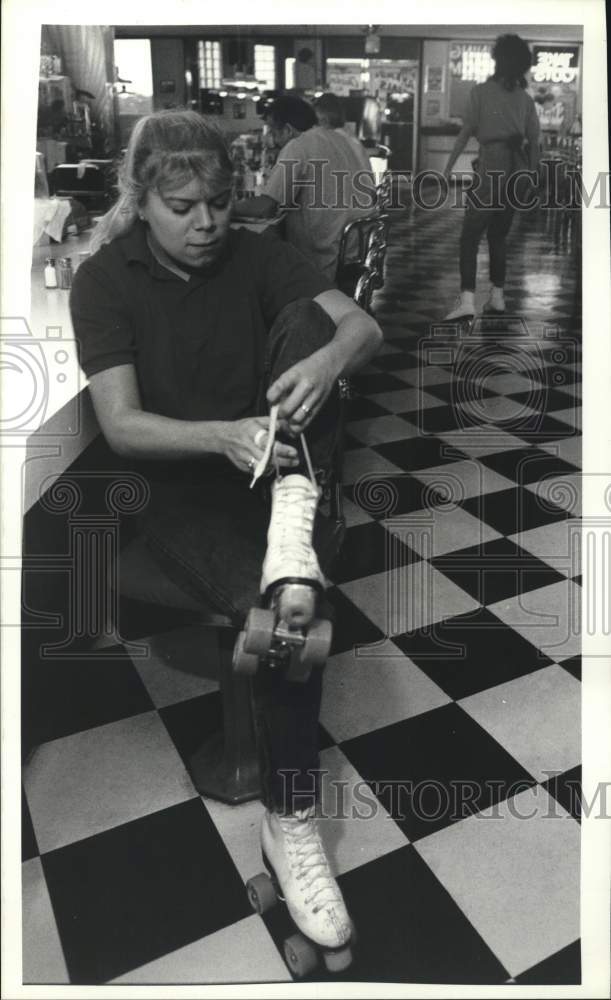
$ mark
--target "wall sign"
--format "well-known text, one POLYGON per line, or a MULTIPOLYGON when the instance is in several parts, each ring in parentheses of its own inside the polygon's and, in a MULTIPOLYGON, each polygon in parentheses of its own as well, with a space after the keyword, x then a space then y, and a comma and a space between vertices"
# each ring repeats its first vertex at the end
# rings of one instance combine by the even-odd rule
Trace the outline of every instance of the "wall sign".
POLYGON ((444 66, 433 66, 427 65, 425 77, 425 93, 442 93, 444 90, 444 66))
POLYGON ((579 51, 577 47, 544 46, 534 46, 533 51, 535 62, 531 71, 532 80, 537 83, 574 83, 578 74, 578 57, 579 51))
POLYGON ((452 76, 466 81, 479 83, 484 82, 494 73, 494 61, 491 55, 491 44, 451 42, 450 45, 449 56, 450 72, 452 76))

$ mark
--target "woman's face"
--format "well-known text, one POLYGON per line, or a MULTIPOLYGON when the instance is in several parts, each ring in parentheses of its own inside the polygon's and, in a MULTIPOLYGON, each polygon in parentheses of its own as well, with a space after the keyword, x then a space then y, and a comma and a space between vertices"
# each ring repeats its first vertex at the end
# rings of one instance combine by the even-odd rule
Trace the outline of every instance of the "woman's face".
POLYGON ((142 211, 154 237, 164 250, 176 261, 194 268, 206 268, 212 265, 220 255, 228 234, 232 207, 232 188, 230 182, 208 192, 196 177, 181 187, 159 193, 153 190, 149 191, 142 211))

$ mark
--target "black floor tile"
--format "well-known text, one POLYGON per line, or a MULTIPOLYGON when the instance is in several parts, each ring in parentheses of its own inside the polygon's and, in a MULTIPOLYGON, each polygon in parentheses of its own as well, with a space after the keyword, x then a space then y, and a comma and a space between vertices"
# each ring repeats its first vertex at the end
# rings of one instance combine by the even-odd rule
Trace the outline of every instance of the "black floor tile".
POLYGON ((513 480, 520 485, 533 483, 552 476, 571 475, 581 470, 557 456, 536 448, 535 447, 509 449, 502 452, 489 454, 482 456, 481 461, 490 468, 509 479, 513 480))
POLYGON ((25 794, 22 788, 21 795, 21 818, 22 862, 26 861, 39 855, 39 851, 29 809, 25 794))
POLYGON ((414 367, 417 361, 411 353, 407 351, 402 351, 392 354, 382 354, 373 359, 371 363, 377 368, 389 372, 401 370, 410 367, 414 367))
POLYGON ((398 539, 393 539, 377 521, 348 528, 339 557, 334 564, 331 576, 334 583, 338 584, 386 571, 391 567, 396 568, 407 565, 420 557, 398 539))
POLYGON ((432 565, 477 600, 481 605, 490 605, 507 598, 562 581, 565 577, 537 558, 506 538, 500 538, 465 549, 445 554, 431 560, 432 565))
POLYGON ((376 520, 409 513, 420 510, 434 502, 434 494, 424 483, 407 473, 374 473, 345 488, 345 495, 370 516, 376 520))
POLYGON ((42 861, 71 982, 86 984, 102 983, 248 916, 251 912, 240 877, 200 798, 196 798, 43 855, 42 861))
POLYGON ((134 640, 180 629, 201 621, 202 617, 201 613, 173 608, 129 598, 122 598, 120 605, 120 635, 125 640, 134 640))
POLYGON ((433 438, 416 437, 405 440, 378 445, 374 446, 374 450, 391 462, 408 472, 434 467, 443 464, 457 461, 466 456, 455 448, 443 442, 433 438))
POLYGON ((582 679, 581 656, 575 656, 563 661, 559 664, 580 682, 582 679))
POLYGON ((357 645, 373 643, 383 638, 381 630, 375 625, 337 588, 330 588, 326 593, 334 609, 335 617, 333 629, 333 640, 331 650, 331 656, 352 649, 357 645))
POLYGON ((581 821, 582 788, 581 783, 581 765, 559 775, 550 775, 549 779, 541 783, 560 804, 563 808, 579 822, 581 821))
POLYGON ((581 942, 579 939, 515 978, 515 982, 519 985, 531 985, 536 986, 577 985, 581 984, 581 942))
MULTIPOLYGON (((350 871, 338 879, 358 935, 352 966, 340 975, 329 975, 323 966, 304 982, 346 982, 500 984, 508 978, 506 971, 413 847, 409 845, 350 871)), ((284 907, 277 906, 263 917, 270 934, 281 951, 283 941, 294 929, 284 907)))
POLYGON ((390 815, 411 841, 415 841, 506 798, 510 794, 536 784, 533 778, 482 728, 454 703, 341 743, 341 749, 361 776, 371 787, 390 815))
POLYGON ((537 496, 528 489, 517 487, 516 488, 469 498, 462 502, 462 506, 470 513, 484 521, 504 535, 514 535, 540 526, 569 518, 568 512, 537 496))
POLYGON ((358 440, 352 436, 348 432, 344 432, 343 442, 343 446, 345 451, 351 451, 349 450, 359 449, 363 447, 363 442, 358 440))
MULTIPOLYGON (((424 387, 427 393, 440 399, 449 405, 455 405, 472 399, 472 391, 469 383, 465 386, 462 378, 452 378, 452 373, 448 370, 448 382, 429 385, 424 387)), ((498 394, 486 389, 482 386, 477 386, 477 398, 490 398, 498 394)))
MULTIPOLYGON (((532 406, 541 411, 543 415, 550 414, 557 410, 567 410, 567 398, 570 406, 570 397, 565 393, 551 387, 542 389, 541 394, 540 406, 535 407, 533 402, 531 402, 535 394, 534 392, 520 392, 508 394, 508 398, 532 406)), ((553 423, 549 428, 553 430, 553 423)), ((555 423, 560 424, 557 420, 555 423)))
POLYGON ((412 423, 424 434, 439 434, 464 428, 466 425, 473 426, 468 420, 468 416, 451 406, 434 406, 401 413, 397 414, 412 423))
POLYGON ((405 382, 391 374, 385 371, 377 374, 352 375, 350 381, 358 393, 364 395, 380 393, 388 391, 400 390, 405 388, 405 382))
POLYGON ((161 708, 158 711, 185 766, 189 769, 191 756, 211 737, 223 731, 223 712, 220 692, 216 691, 161 708))
MULTIPOLYGON (((355 421, 389 415, 389 411, 378 404, 360 395, 357 395, 349 400, 347 408, 346 419, 349 421, 355 421)), ((403 384, 400 388, 405 388, 403 384)))
POLYGON ((85 653, 79 658, 64 660, 43 658, 29 669, 27 717, 23 725, 31 727, 29 744, 38 744, 151 710, 154 706, 131 660, 122 648, 118 646, 105 651, 114 658, 102 659, 85 653))
POLYGON ((393 637, 393 642, 451 697, 457 700, 536 671, 552 661, 484 607, 473 612, 451 618, 415 632, 393 637))

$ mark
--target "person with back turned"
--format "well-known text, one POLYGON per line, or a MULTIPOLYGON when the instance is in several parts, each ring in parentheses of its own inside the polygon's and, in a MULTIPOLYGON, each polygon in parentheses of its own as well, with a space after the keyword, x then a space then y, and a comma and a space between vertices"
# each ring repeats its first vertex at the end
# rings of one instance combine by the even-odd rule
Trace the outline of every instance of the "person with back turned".
POLYGON ((280 153, 261 196, 236 204, 236 215, 272 217, 279 208, 286 210, 286 237, 329 281, 334 281, 342 232, 348 222, 372 211, 375 206, 375 185, 370 162, 364 147, 343 130, 344 120, 341 104, 334 95, 322 95, 313 108, 305 101, 293 95, 281 96, 274 101, 265 117, 280 153))
POLYGON ((525 90, 527 85, 525 74, 531 66, 532 58, 528 45, 517 35, 507 34, 498 38, 493 49, 495 72, 485 83, 473 86, 463 124, 445 168, 445 177, 449 178, 456 160, 473 134, 478 139, 480 147, 475 167, 474 199, 467 202, 460 241, 460 267, 461 291, 455 306, 446 316, 445 320, 471 320, 475 313, 475 297, 477 254, 482 234, 486 232, 489 246, 491 290, 483 311, 500 314, 505 312, 504 287, 506 268, 506 241, 518 202, 525 204, 526 185, 509 181, 519 171, 536 171, 539 163, 539 123, 534 102, 525 90))

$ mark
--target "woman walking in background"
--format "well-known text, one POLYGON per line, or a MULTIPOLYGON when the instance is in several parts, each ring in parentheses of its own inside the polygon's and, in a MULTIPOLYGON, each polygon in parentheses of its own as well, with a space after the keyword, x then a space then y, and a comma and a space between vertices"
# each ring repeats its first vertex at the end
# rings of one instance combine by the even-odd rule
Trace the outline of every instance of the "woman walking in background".
POLYGON ((473 87, 461 129, 447 163, 444 173, 448 179, 457 159, 472 134, 478 139, 480 146, 478 157, 474 163, 475 177, 474 197, 468 197, 460 241, 460 265, 461 291, 455 306, 445 320, 472 319, 475 314, 475 292, 478 246, 485 230, 489 246, 491 291, 483 310, 499 314, 505 311, 504 288, 506 265, 505 241, 511 225, 518 197, 524 203, 523 193, 515 182, 508 186, 510 176, 520 170, 536 171, 539 163, 539 124, 534 102, 525 90, 527 85, 525 74, 533 63, 529 46, 517 35, 507 34, 497 38, 492 54, 495 61, 495 72, 486 82, 473 87))

